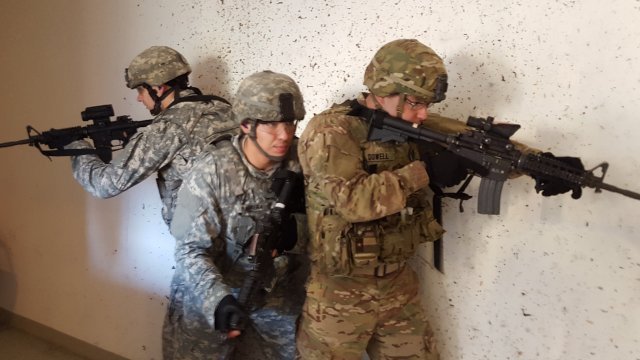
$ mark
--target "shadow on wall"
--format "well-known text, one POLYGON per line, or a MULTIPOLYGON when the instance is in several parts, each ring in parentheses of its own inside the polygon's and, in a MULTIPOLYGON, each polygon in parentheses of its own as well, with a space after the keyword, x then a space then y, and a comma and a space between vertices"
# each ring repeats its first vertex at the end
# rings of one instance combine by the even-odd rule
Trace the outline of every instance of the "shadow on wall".
MULTIPOLYGON (((15 305, 17 293, 17 284, 16 277, 13 266, 10 251, 6 244, 3 242, 4 236, 0 236, 0 308, 12 311, 15 305)), ((0 327, 7 323, 9 319, 5 318, 8 314, 5 312, 0 312, 0 327)))
POLYGON ((495 115, 498 121, 505 115, 503 108, 511 106, 511 103, 518 103, 522 97, 516 72, 512 66, 494 57, 482 58, 462 52, 446 57, 445 62, 449 77, 449 87, 446 100, 436 106, 433 111, 465 121, 469 115, 486 117, 495 115))
MULTIPOLYGON (((470 201, 464 203, 465 212, 459 213, 459 200, 447 198, 443 199, 443 226, 447 231, 443 239, 444 254, 443 258, 445 273, 441 273, 432 267, 433 248, 431 244, 426 244, 417 254, 414 264, 420 275, 423 296, 422 301, 432 328, 436 333, 436 341, 444 359, 460 359, 460 343, 463 335, 454 330, 462 328, 459 309, 454 307, 451 299, 460 291, 457 287, 456 276, 461 272, 449 257, 453 254, 459 259, 475 259, 474 247, 465 245, 482 229, 474 228, 479 223, 472 218, 478 217, 475 207, 478 182, 476 177, 466 192, 475 197, 470 201)), ((510 65, 494 58, 481 58, 462 51, 444 58, 449 77, 449 87, 446 100, 435 106, 432 111, 465 122, 470 115, 483 117, 496 115, 497 121, 501 121, 501 115, 506 113, 505 108, 511 106, 511 102, 518 102, 522 96, 519 84, 510 65)), ((455 193, 459 185, 446 190, 455 193)))
POLYGON ((191 64, 192 68, 192 73, 190 77, 190 80, 193 86, 200 88, 204 94, 210 94, 223 97, 224 98, 231 102, 235 89, 229 89, 229 70, 228 66, 220 56, 213 56, 199 62, 191 64))

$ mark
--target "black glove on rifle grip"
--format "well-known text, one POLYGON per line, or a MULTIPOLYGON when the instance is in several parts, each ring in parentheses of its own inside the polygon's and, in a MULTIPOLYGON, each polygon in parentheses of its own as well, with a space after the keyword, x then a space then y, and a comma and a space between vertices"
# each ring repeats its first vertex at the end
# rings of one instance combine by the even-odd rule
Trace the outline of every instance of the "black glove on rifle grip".
POLYGON ((215 329, 223 332, 227 332, 231 330, 240 330, 244 329, 248 320, 248 316, 241 305, 233 295, 227 295, 221 300, 217 306, 214 314, 215 318, 215 329))
MULTIPOLYGON (((582 196, 582 189, 580 185, 569 183, 557 178, 549 178, 542 175, 540 176, 534 176, 535 182, 535 189, 539 194, 541 191, 543 196, 552 196, 565 193, 572 190, 571 198, 578 199, 582 196)), ((579 157, 557 157, 549 152, 541 153, 541 156, 554 159, 564 163, 572 167, 584 171, 584 166, 579 157)))

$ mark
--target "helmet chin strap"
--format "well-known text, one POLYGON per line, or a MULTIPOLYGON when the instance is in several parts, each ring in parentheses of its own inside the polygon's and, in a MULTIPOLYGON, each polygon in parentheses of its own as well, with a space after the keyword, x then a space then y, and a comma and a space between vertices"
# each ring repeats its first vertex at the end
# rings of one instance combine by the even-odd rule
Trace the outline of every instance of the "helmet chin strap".
MULTIPOLYGON (((397 95, 400 97, 396 107, 397 114, 396 115, 397 118, 401 118, 403 113, 405 101, 406 101, 406 94, 402 93, 397 95)), ((378 100, 376 96, 372 94, 372 99, 376 110, 383 110, 383 107, 378 100)))
POLYGON ((247 136, 252 142, 261 154, 263 155, 271 161, 276 163, 280 163, 281 162, 285 159, 286 155, 284 156, 275 156, 268 154, 259 144, 258 145, 256 132, 257 122, 256 120, 255 120, 251 122, 252 125, 250 130, 247 136))
POLYGON ((151 115, 155 116, 159 114, 162 110, 162 101, 170 94, 174 92, 174 88, 169 88, 160 96, 157 95, 157 91, 147 84, 145 83, 141 85, 148 91, 150 96, 154 102, 154 107, 150 111, 151 115))
POLYGON ((399 95, 399 100, 397 104, 397 109, 396 107, 397 112, 396 117, 398 118, 402 118, 404 107, 406 100, 406 94, 402 93, 400 94, 399 95))

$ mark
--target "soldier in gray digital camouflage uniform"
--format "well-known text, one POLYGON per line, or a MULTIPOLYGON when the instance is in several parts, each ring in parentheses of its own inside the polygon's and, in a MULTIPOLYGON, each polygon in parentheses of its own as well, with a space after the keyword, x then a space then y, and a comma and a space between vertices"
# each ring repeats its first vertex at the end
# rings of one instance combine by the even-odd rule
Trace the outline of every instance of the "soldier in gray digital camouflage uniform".
MULTIPOLYGON (((266 71, 252 74, 241 82, 233 103, 233 111, 236 121, 241 124, 242 134, 229 139, 222 139, 209 147, 200 155, 179 192, 171 232, 177 240, 175 255, 177 265, 171 288, 171 296, 163 333, 163 355, 166 359, 293 359, 295 355, 295 327, 304 299, 304 284, 307 273, 303 254, 292 247, 298 237, 294 218, 286 216, 278 238, 278 242, 267 249, 268 267, 260 273, 260 286, 249 304, 241 304, 238 297, 251 269, 249 253, 256 235, 263 234, 263 222, 273 210, 282 186, 282 174, 293 175, 294 190, 286 207, 289 212, 304 211, 302 178, 297 158, 294 134, 297 122, 304 117, 303 99, 297 84, 287 75, 266 71)), ((304 243, 299 242, 296 248, 305 248, 304 243)))
MULTIPOLYGON (((157 183, 161 199, 163 203, 162 216, 166 223, 170 225, 176 194, 184 175, 191 165, 191 159, 202 150, 204 146, 217 137, 227 133, 237 133, 237 128, 230 115, 230 106, 227 101, 216 96, 203 95, 199 89, 189 86, 188 77, 192 70, 184 57, 173 49, 165 46, 154 46, 145 50, 135 57, 125 71, 125 78, 127 87, 138 90, 138 99, 155 117, 151 124, 137 132, 123 149, 120 157, 110 163, 105 163, 96 155, 72 156, 73 175, 83 188, 96 197, 105 198, 116 196, 144 180, 152 174, 157 172, 157 183)), ((66 148, 75 149, 92 148, 88 141, 80 140, 71 144, 66 148)))

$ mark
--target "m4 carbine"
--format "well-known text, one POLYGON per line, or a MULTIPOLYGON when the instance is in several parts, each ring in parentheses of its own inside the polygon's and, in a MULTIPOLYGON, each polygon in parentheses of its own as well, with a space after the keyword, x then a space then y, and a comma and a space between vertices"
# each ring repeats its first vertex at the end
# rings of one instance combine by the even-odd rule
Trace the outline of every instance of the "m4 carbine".
MULTIPOLYGON (((256 221, 256 231, 247 246, 246 252, 249 261, 250 267, 245 277, 237 298, 238 302, 248 314, 253 310, 254 303, 260 295, 259 293, 269 285, 265 281, 273 272, 273 252, 277 249, 281 234, 280 228, 288 215, 288 205, 294 192, 296 175, 293 171, 281 169, 283 175, 281 187, 277 190, 278 198, 267 216, 256 221)), ((233 316, 230 321, 231 328, 244 331, 248 323, 241 322, 238 316, 233 316)), ((238 341, 234 339, 227 352, 220 359, 232 359, 238 341)))
POLYGON ((369 124, 369 140, 388 141, 392 140, 405 142, 409 139, 437 143, 456 155, 472 162, 477 166, 469 171, 481 177, 478 198, 478 214, 499 214, 502 186, 512 172, 519 172, 534 177, 540 177, 559 180, 576 186, 594 188, 597 193, 606 190, 639 200, 640 194, 635 192, 604 183, 603 180, 609 165, 605 162, 589 170, 580 169, 539 153, 525 153, 517 149, 515 144, 508 139, 521 127, 516 124, 494 124, 492 117, 483 118, 469 117, 467 123, 469 130, 454 134, 445 134, 390 116, 383 111, 370 111, 367 117, 369 124), (479 168, 483 170, 483 175, 473 172, 479 168), (601 173, 600 177, 593 174, 597 168, 601 173))
POLYGON ((81 113, 82 121, 92 121, 91 125, 57 129, 52 129, 40 133, 31 126, 27 126, 28 138, 23 140, 0 143, 0 148, 26 144, 36 147, 42 154, 48 157, 53 156, 73 156, 91 154, 97 154, 106 164, 112 160, 112 152, 123 148, 132 136, 136 133, 138 128, 149 125, 153 120, 133 121, 128 115, 119 116, 112 122, 110 118, 115 115, 111 105, 100 105, 85 108, 81 113), (65 146, 74 141, 90 137, 95 149, 65 149, 65 146), (43 149, 41 145, 46 145, 49 149, 43 149))

